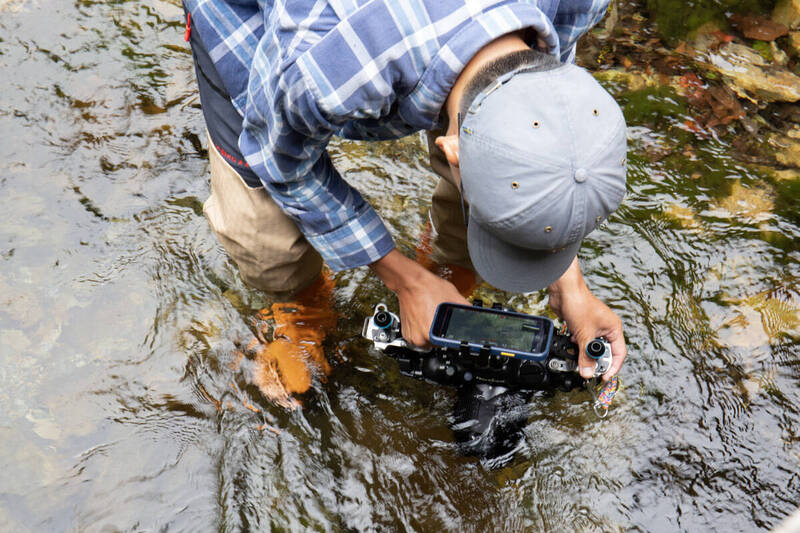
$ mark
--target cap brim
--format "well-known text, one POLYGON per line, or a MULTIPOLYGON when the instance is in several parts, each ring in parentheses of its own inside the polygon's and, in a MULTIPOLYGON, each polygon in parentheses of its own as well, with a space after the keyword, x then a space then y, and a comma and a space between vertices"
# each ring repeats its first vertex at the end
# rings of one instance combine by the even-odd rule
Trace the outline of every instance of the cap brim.
POLYGON ((556 252, 547 250, 541 251, 517 247, 500 240, 484 229, 471 217, 468 226, 468 245, 470 257, 475 268, 485 281, 499 289, 511 292, 529 292, 547 287, 561 277, 577 254, 581 242, 577 241, 556 252))

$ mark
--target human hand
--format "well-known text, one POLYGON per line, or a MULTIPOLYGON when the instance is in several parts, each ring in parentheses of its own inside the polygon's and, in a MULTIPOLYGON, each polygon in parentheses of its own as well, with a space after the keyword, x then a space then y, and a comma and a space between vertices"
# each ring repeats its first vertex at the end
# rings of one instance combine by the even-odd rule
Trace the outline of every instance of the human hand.
POLYGON ((594 296, 584 282, 576 259, 562 277, 549 288, 550 306, 554 311, 567 325, 572 335, 572 339, 579 347, 579 359, 578 363, 580 375, 586 379, 593 377, 596 364, 586 353, 586 345, 595 338, 603 337, 611 344, 612 362, 610 369, 603 375, 603 380, 607 381, 619 371, 627 354, 627 350, 622 329, 622 323, 619 317, 606 305, 594 296))
POLYGON ((459 292, 453 284, 432 273, 417 263, 405 257, 398 250, 394 250, 371 266, 387 287, 397 294, 400 308, 400 318, 403 338, 411 344, 421 348, 429 347, 429 332, 437 306, 443 302, 470 304, 459 292))

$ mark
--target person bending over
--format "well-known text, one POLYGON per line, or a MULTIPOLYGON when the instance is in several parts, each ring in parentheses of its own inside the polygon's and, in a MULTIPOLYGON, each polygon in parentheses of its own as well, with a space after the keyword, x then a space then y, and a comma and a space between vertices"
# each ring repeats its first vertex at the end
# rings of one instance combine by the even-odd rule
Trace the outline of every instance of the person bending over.
POLYGON ((500 289, 521 293, 548 287, 550 306, 571 330, 580 349, 580 374, 591 377, 593 364, 585 354, 586 342, 601 335, 610 341, 615 360, 605 379, 617 374, 627 353, 620 319, 585 286, 576 255, 583 239, 617 209, 625 193, 626 126, 619 106, 588 72, 574 65, 576 40, 603 17, 609 0, 261 0, 183 0, 208 138, 212 191, 203 208, 209 222, 248 284, 265 291, 286 293, 303 289, 318 278, 323 262, 336 271, 368 265, 398 297, 405 338, 415 345, 424 346, 436 306, 441 302, 467 303, 453 285, 399 252, 376 211, 339 175, 325 148, 333 136, 363 140, 394 139, 425 129, 428 135, 432 168, 441 176, 433 196, 431 216, 436 260, 475 269, 484 280, 500 289))

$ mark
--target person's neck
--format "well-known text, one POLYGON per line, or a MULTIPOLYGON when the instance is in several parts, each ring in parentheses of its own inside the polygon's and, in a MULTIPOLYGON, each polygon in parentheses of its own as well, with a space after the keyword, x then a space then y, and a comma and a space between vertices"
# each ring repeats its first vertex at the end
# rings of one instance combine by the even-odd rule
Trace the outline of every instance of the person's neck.
POLYGON ((465 66, 456 80, 445 103, 445 107, 449 120, 447 136, 458 132, 457 116, 461 106, 461 99, 470 81, 484 65, 498 58, 513 52, 530 48, 522 38, 523 30, 506 34, 492 41, 479 50, 465 66))

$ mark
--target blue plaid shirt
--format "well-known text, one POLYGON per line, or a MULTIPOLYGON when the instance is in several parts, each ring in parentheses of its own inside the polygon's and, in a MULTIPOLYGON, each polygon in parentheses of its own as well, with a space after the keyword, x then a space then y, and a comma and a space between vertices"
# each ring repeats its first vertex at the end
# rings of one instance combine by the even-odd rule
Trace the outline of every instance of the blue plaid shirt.
POLYGON ((364 140, 392 139, 437 126, 438 113, 461 70, 479 49, 501 35, 524 28, 534 28, 537 38, 536 46, 566 61, 573 61, 577 39, 601 19, 610 0, 184 0, 193 23, 244 121, 239 144, 242 154, 278 205, 290 216, 332 269, 340 270, 372 263, 393 250, 394 242, 378 215, 356 190, 343 181, 325 150, 332 135, 364 140))

